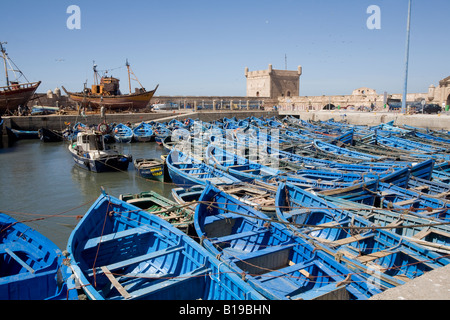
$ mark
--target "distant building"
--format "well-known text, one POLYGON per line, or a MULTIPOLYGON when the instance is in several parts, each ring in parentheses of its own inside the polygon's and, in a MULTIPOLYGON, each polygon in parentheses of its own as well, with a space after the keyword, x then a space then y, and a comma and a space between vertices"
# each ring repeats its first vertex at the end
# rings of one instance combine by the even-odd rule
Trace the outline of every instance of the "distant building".
POLYGON ((247 68, 245 68, 245 75, 247 79, 247 97, 263 97, 275 99, 279 97, 288 97, 299 96, 300 90, 299 91, 300 77, 302 73, 302 68, 300 65, 296 71, 284 70, 277 70, 273 69, 270 63, 267 70, 251 71, 247 68))

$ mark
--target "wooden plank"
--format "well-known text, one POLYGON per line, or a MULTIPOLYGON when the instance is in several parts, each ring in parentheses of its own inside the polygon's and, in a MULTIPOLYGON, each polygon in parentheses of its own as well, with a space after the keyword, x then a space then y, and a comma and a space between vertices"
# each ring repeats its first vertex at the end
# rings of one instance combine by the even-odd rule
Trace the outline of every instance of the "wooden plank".
POLYGON ((426 228, 425 228, 413 236, 413 238, 420 239, 424 238, 426 236, 430 233, 431 233, 431 231, 429 227, 428 227, 426 228))
POLYGON ((414 204, 414 203, 419 201, 418 199, 414 198, 415 199, 403 200, 405 201, 394 202, 395 205, 401 206, 414 204))
POLYGON ((378 251, 380 252, 375 252, 370 254, 358 257, 357 258, 360 262, 365 263, 369 262, 373 260, 391 255, 395 253, 396 252, 382 251, 378 251))
POLYGON ((103 266, 102 265, 101 269, 113 285, 118 291, 125 299, 130 299, 131 297, 131 296, 125 289, 116 279, 112 274, 107 267, 103 266))
POLYGON ((12 251, 8 248, 5 248, 5 252, 7 253, 16 261, 26 269, 30 272, 33 273, 35 272, 34 269, 33 269, 21 259, 12 251))
POLYGON ((357 236, 354 236, 338 240, 329 243, 332 244, 334 246, 344 245, 353 242, 361 240, 368 238, 373 237, 373 235, 365 236, 359 235, 355 235, 357 236))

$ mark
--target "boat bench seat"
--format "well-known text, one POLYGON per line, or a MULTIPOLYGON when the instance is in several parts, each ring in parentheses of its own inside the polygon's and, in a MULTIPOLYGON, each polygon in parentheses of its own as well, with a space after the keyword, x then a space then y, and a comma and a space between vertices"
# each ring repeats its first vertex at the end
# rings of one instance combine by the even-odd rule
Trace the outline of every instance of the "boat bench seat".
POLYGON ((415 199, 410 199, 402 201, 394 202, 393 204, 396 206, 402 206, 411 205, 411 206, 415 204, 420 202, 422 200, 418 199, 414 198, 415 199))
POLYGON ((201 279, 201 276, 206 276, 211 270, 205 266, 202 266, 192 271, 178 276, 149 286, 138 290, 129 292, 130 298, 135 299, 152 294, 152 293, 169 289, 174 286, 176 286, 184 282, 188 282, 197 279, 201 279))
POLYGON ((289 297, 292 300, 312 300, 330 295, 335 295, 338 297, 342 295, 347 296, 349 295, 346 292, 346 286, 339 286, 338 287, 336 283, 331 283, 318 288, 314 288, 302 293, 289 297))
MULTIPOLYGON (((308 274, 302 270, 314 264, 314 261, 309 260, 304 262, 290 265, 286 267, 269 272, 264 274, 264 279, 270 278, 285 277, 289 278, 289 274, 294 273, 292 272, 298 271, 302 274, 306 276, 308 279, 308 274)), ((299 277, 295 277, 296 279, 299 277)))
POLYGON ((27 262, 20 258, 14 251, 21 251, 26 253, 29 255, 33 256, 34 260, 38 260, 40 258, 30 252, 29 248, 28 248, 21 244, 16 242, 12 242, 14 243, 9 243, 6 245, 0 245, 0 253, 6 252, 4 253, 6 253, 24 268, 30 272, 30 273, 34 273, 36 271, 28 265, 27 262))
POLYGON ((271 246, 266 247, 260 250, 256 250, 252 252, 244 253, 239 255, 235 255, 235 259, 234 257, 235 262, 242 261, 247 261, 254 258, 260 258, 260 257, 276 253, 278 253, 285 250, 291 250, 291 248, 299 244, 295 243, 292 243, 292 244, 285 245, 271 246))
MULTIPOLYGON (((146 261, 152 259, 182 251, 185 248, 181 245, 171 247, 142 255, 133 257, 129 259, 110 264, 105 266, 108 270, 112 271, 116 270, 146 261)), ((97 267, 95 271, 96 274, 100 274, 103 272, 101 267, 97 267)), ((90 269, 88 275, 93 277, 93 269, 90 269)))
POLYGON ((293 209, 295 210, 288 211, 283 213, 283 214, 287 220, 288 219, 291 217, 298 215, 307 214, 311 212, 311 209, 293 209))
POLYGON ((36 250, 31 250, 31 246, 22 244, 22 243, 15 241, 4 244, 0 244, 0 254, 5 252, 9 254, 11 253, 9 252, 23 252, 30 256, 32 259, 37 260, 43 257, 39 253, 38 254, 39 250, 36 246, 36 250))
POLYGON ((217 221, 219 221, 227 219, 235 219, 242 218, 242 216, 237 214, 232 213, 228 213, 226 214, 222 214, 206 216, 205 219, 204 223, 205 225, 213 223, 217 221))
POLYGON ((142 227, 138 227, 136 228, 132 228, 118 232, 104 235, 97 237, 89 239, 84 245, 83 250, 85 250, 93 248, 101 244, 112 241, 127 237, 134 235, 139 235, 146 234, 154 232, 157 232, 154 230, 150 230, 147 228, 142 227))
POLYGON ((214 177, 212 178, 208 178, 204 180, 208 180, 211 184, 215 185, 224 184, 231 184, 236 182, 226 177, 214 177))
POLYGON ((259 229, 233 234, 226 236, 215 238, 210 239, 211 242, 216 245, 224 244, 228 244, 232 241, 249 237, 254 236, 256 236, 267 232, 269 230, 266 228, 262 228, 264 229, 259 229))

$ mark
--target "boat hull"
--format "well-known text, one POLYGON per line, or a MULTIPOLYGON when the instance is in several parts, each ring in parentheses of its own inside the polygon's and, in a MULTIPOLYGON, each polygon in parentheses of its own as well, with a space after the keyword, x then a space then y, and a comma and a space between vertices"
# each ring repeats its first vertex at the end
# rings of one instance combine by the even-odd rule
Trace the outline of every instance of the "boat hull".
POLYGON ((8 112, 13 112, 18 109, 19 105, 25 106, 33 95, 39 86, 41 82, 38 82, 22 84, 17 86, 9 86, 0 88, 0 115, 8 112))
POLYGON ((162 160, 152 159, 135 159, 134 162, 135 169, 139 176, 146 179, 154 180, 164 182, 164 163, 162 160))
POLYGON ((190 237, 160 218, 124 201, 102 193, 71 234, 67 246, 68 258, 72 272, 89 299, 94 300, 264 300, 264 297, 259 294, 235 274, 231 272, 190 237))
POLYGON ((129 156, 124 155, 110 156, 104 158, 98 159, 92 159, 85 157, 82 155, 78 155, 76 151, 69 147, 69 150, 72 155, 74 161, 77 166, 86 170, 98 173, 104 172, 121 171, 127 171, 128 167, 131 160, 129 156))
POLYGON ((62 86, 63 89, 72 101, 79 104, 84 107, 88 107, 99 108, 102 106, 106 107, 110 109, 141 109, 146 108, 149 104, 153 96, 157 89, 157 87, 151 91, 147 91, 126 95, 109 96, 107 95, 88 95, 86 96, 82 93, 77 93, 69 92, 62 86))
POLYGON ((75 300, 78 298, 75 290, 68 290, 68 288, 73 288, 74 284, 69 278, 71 274, 70 271, 63 263, 64 258, 60 249, 48 239, 28 226, 19 222, 5 214, 0 213, 0 254, 0 300, 59 300, 66 299, 75 300))

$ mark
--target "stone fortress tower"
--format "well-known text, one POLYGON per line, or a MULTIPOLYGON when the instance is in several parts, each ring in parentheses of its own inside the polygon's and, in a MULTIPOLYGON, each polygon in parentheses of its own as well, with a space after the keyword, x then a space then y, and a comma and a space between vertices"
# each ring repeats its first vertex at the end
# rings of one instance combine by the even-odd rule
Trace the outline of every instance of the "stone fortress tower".
POLYGON ((279 97, 288 97, 299 96, 300 78, 302 71, 302 67, 298 65, 298 69, 294 71, 286 70, 277 70, 273 69, 270 63, 267 70, 253 71, 250 72, 248 68, 245 68, 245 75, 247 79, 247 97, 263 97, 275 99, 279 97))

